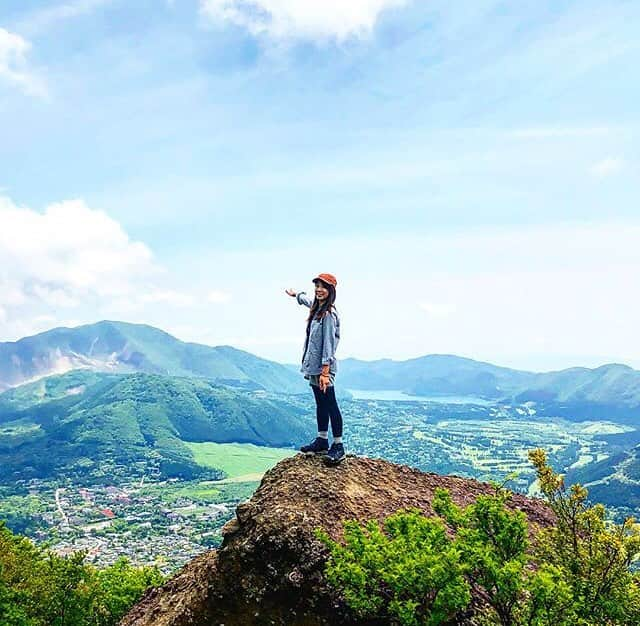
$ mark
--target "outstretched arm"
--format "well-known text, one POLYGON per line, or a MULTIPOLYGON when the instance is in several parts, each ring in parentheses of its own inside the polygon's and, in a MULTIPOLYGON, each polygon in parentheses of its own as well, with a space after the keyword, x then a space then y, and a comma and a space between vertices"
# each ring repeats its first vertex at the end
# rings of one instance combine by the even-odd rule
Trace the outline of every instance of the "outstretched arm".
POLYGON ((291 296, 296 298, 297 302, 302 305, 304 305, 310 308, 312 306, 313 302, 305 292, 297 292, 290 288, 285 290, 287 294, 291 296))

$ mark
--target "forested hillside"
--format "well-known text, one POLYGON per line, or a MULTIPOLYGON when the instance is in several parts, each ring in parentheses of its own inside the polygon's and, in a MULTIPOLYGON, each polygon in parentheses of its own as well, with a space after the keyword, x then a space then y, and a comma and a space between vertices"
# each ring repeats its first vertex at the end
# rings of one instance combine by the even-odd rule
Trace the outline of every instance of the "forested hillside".
POLYGON ((105 463, 130 467, 132 474, 141 474, 152 469, 162 476, 195 477, 212 473, 197 463, 185 442, 243 442, 271 446, 287 446, 303 440, 308 431, 308 420, 304 420, 299 409, 281 400, 258 397, 252 392, 241 391, 200 379, 143 374, 115 375, 76 370, 61 376, 41 380, 0 394, 0 480, 10 480, 16 474, 22 478, 45 477, 58 473, 66 476, 99 477, 105 463))

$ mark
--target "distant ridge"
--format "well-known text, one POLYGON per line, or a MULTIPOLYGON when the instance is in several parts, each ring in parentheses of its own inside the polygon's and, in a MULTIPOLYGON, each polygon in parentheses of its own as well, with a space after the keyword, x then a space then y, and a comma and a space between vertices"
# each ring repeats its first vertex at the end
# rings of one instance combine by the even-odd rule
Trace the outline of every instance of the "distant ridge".
MULTIPOLYGON (((48 376, 76 369, 115 373, 144 373, 205 379, 221 384, 249 390, 264 390, 277 393, 306 393, 308 389, 296 365, 275 363, 230 346, 211 346, 183 342, 156 327, 116 321, 103 321, 72 328, 58 328, 13 342, 0 343, 0 391, 48 376)), ((584 419, 612 418, 621 421, 636 421, 640 414, 640 372, 624 364, 608 364, 595 368, 577 367, 543 373, 518 370, 448 354, 433 354, 402 361, 387 359, 367 361, 350 358, 339 361, 338 390, 395 390, 422 396, 471 396, 501 402, 534 403, 542 411, 569 418, 578 413, 584 419)))
POLYGON ((97 323, 71 328, 57 328, 13 342, 0 342, 0 391, 55 374, 60 374, 76 369, 85 369, 102 372, 123 373, 139 372, 175 376, 204 378, 223 384, 244 388, 297 393, 305 391, 304 381, 299 374, 278 363, 264 359, 230 346, 213 347, 195 343, 186 343, 157 328, 147 325, 105 320, 97 323))
POLYGON ((527 402, 552 406, 562 413, 563 406, 580 404, 586 410, 602 405, 622 409, 640 409, 640 371, 623 364, 608 364, 595 368, 576 367, 554 372, 540 373, 511 369, 452 355, 429 355, 403 361, 394 361, 387 359, 368 361, 349 359, 340 362, 340 374, 341 384, 350 389, 369 390, 398 390, 411 394, 427 396, 448 395, 474 396, 491 400, 510 401, 522 403, 527 402))

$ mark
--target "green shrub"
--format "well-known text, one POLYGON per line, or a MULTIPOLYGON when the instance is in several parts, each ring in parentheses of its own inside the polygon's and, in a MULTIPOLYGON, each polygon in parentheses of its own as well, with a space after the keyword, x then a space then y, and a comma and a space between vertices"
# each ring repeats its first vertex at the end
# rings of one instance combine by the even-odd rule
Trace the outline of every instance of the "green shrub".
POLYGON ((543 495, 556 518, 555 526, 536 532, 534 545, 529 544, 529 529, 525 514, 508 508, 510 493, 497 486, 495 494, 479 496, 475 502, 463 508, 455 504, 446 490, 436 490, 433 506, 438 517, 427 518, 416 510, 399 511, 387 518, 382 527, 374 520, 362 525, 353 521, 345 522, 344 543, 333 542, 323 531, 317 534, 330 549, 326 572, 327 579, 359 617, 410 626, 445 624, 469 604, 471 587, 484 600, 485 608, 477 618, 485 624, 508 626, 637 626, 640 622, 640 579, 632 571, 632 563, 640 551, 640 529, 632 518, 619 525, 608 521, 603 505, 588 506, 586 489, 577 484, 566 490, 562 477, 551 470, 543 450, 534 450, 530 454, 543 495))
POLYGON ((511 511, 505 506, 511 494, 497 487, 496 494, 479 496, 476 502, 462 509, 453 503, 448 492, 442 489, 436 490, 433 506, 435 511, 444 518, 456 533, 454 544, 459 552, 464 571, 471 583, 483 589, 488 602, 498 617, 500 624, 516 624, 518 607, 526 584, 525 567, 528 561, 527 552, 528 545, 526 516, 520 511, 511 511))
POLYGON ((588 490, 577 484, 567 488, 561 475, 555 473, 548 464, 545 452, 539 449, 530 452, 529 456, 536 470, 541 490, 556 517, 556 525, 537 534, 535 557, 538 564, 551 564, 557 568, 573 599, 573 609, 577 617, 576 623, 591 623, 604 626, 616 624, 634 626, 640 623, 640 588, 638 578, 631 572, 631 566, 640 551, 640 530, 632 517, 618 525, 608 520, 605 507, 600 504, 589 506, 588 501, 588 490))
POLYGON ((364 527, 352 521, 345 524, 344 545, 335 543, 325 534, 319 533, 320 538, 332 549, 332 556, 328 564, 327 575, 329 582, 342 590, 347 603, 360 617, 387 617, 394 622, 407 626, 437 625, 453 616, 456 611, 467 605, 470 599, 469 585, 464 578, 459 555, 441 520, 425 518, 416 510, 400 512, 386 519, 383 530, 377 522, 371 520, 364 527))
POLYGON ((525 614, 529 619, 525 622, 531 626, 574 626, 579 623, 571 586, 566 582, 563 570, 553 564, 543 563, 529 578, 527 587, 529 595, 525 608, 525 614))

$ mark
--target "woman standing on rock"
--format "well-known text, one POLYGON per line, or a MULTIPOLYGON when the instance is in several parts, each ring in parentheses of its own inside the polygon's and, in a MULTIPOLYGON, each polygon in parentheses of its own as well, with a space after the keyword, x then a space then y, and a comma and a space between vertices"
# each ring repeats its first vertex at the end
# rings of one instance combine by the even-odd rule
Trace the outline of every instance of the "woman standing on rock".
POLYGON ((314 441, 300 448, 301 452, 310 453, 326 454, 326 463, 337 464, 344 460, 345 454, 342 438, 342 417, 336 400, 334 384, 337 365, 335 354, 340 336, 340 322, 335 306, 337 280, 332 274, 322 273, 312 280, 315 287, 315 297, 312 301, 305 292, 296 293, 293 289, 287 289, 285 293, 296 298, 298 303, 310 308, 310 312, 307 323, 301 371, 309 381, 315 397, 318 434, 314 441), (330 420, 333 438, 331 448, 328 444, 328 428, 330 420))

